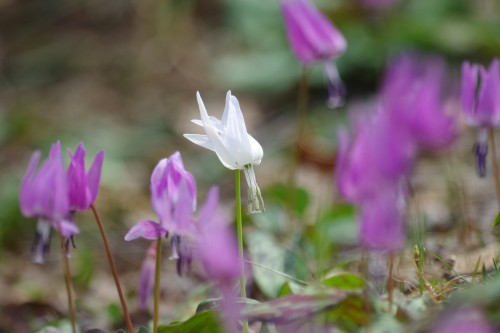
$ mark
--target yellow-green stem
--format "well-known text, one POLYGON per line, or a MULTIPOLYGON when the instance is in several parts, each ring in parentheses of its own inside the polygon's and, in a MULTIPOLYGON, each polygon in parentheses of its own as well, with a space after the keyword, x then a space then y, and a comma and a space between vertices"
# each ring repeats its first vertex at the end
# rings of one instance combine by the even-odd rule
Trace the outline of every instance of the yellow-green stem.
POLYGON ((301 145, 303 143, 305 134, 306 126, 307 115, 308 95, 308 72, 306 67, 303 67, 299 84, 298 93, 297 107, 296 114, 296 129, 296 137, 295 146, 293 151, 291 164, 288 182, 292 185, 292 189, 295 187, 296 175, 298 167, 300 163, 300 159, 301 145))
POLYGON ((498 208, 500 209, 500 173, 497 155, 496 152, 496 148, 494 134, 494 130, 491 128, 489 128, 488 131, 489 138, 491 147, 493 164, 493 172, 495 180, 495 185, 497 197, 498 202, 499 206, 498 208))
POLYGON ((393 293, 394 283, 393 279, 394 259, 394 252, 390 252, 389 257, 389 270, 387 282, 388 296, 388 304, 389 312, 393 311, 392 310, 393 298, 393 293))
POLYGON ((91 205, 91 207, 103 241, 107 257, 112 274, 115 284, 120 300, 124 317, 129 333, 134 333, 133 327, 127 307, 126 303, 125 298, 122 291, 118 273, 116 267, 110 248, 109 244, 100 216, 97 211, 94 205, 91 205))
POLYGON ((160 268, 161 262, 161 243, 162 237, 157 239, 156 254, 155 272, 154 297, 154 304, 153 327, 153 332, 156 333, 158 329, 159 308, 160 288, 160 280, 161 272, 160 268))
POLYGON ((72 295, 72 283, 70 267, 68 258, 66 254, 65 238, 61 235, 61 248, 63 267, 65 281, 68 303, 68 309, 69 311, 72 330, 73 333, 77 333, 76 324, 76 316, 73 304, 72 295))
MULTIPOLYGON (((240 284, 241 298, 246 300, 246 281, 245 268, 244 255, 243 234, 242 219, 241 196, 241 171, 237 169, 235 175, 236 202, 236 221, 237 231, 238 247, 238 251, 240 259, 241 267, 241 275, 240 284)), ((248 333, 248 321, 244 320, 243 325, 244 333, 248 333)))

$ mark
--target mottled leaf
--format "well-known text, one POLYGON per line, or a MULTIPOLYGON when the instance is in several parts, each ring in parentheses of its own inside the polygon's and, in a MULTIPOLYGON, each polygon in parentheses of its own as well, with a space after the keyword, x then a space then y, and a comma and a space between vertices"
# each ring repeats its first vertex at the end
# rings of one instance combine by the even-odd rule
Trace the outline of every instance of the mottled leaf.
POLYGON ((165 326, 160 326, 158 329, 158 333, 217 333, 222 332, 220 328, 218 319, 216 313, 213 311, 204 311, 194 315, 186 321, 180 323, 176 322, 165 326))
POLYGON ((255 321, 268 322, 280 324, 284 324, 302 320, 306 320, 322 311, 335 307, 347 297, 352 294, 347 292, 339 291, 335 293, 326 293, 319 295, 291 295, 256 305, 247 307, 244 312, 244 316, 250 321, 255 321))

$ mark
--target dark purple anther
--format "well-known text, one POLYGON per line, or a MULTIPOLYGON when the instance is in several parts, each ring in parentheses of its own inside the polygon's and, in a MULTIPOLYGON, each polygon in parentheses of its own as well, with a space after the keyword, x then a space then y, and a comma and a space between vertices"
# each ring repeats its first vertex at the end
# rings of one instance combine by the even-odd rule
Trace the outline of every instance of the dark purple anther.
POLYGON ((486 143, 476 143, 474 147, 474 151, 476 156, 476 169, 479 177, 485 177, 486 175, 486 159, 488 152, 488 144, 486 143))

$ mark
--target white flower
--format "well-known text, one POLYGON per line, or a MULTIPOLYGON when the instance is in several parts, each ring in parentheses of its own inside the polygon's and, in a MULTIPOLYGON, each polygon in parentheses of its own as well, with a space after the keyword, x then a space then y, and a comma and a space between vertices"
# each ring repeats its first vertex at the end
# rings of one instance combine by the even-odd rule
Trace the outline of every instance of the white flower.
POLYGON ((215 152, 223 165, 232 170, 243 170, 249 187, 248 193, 249 201, 248 205, 250 213, 260 212, 260 205, 264 210, 264 206, 259 187, 258 187, 253 169, 253 165, 259 165, 263 156, 263 150, 260 144, 250 135, 247 132, 243 116, 237 98, 231 95, 231 91, 227 91, 226 102, 222 120, 209 116, 198 91, 196 95, 200 111, 201 120, 191 120, 196 124, 204 128, 206 135, 196 134, 183 134, 186 138, 196 144, 215 152))

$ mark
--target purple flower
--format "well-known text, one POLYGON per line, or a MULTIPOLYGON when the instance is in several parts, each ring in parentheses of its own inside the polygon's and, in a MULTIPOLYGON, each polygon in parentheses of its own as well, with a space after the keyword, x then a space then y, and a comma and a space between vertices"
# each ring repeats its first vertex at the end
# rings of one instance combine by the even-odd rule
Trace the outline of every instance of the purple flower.
POLYGON ((229 218, 218 207, 218 187, 212 187, 209 192, 204 206, 198 218, 197 230, 194 236, 197 245, 196 250, 197 255, 209 279, 216 283, 222 295, 222 299, 220 303, 220 309, 223 315, 223 321, 227 332, 237 332, 238 321, 240 316, 240 306, 236 303, 233 287, 236 281, 240 278, 242 270, 242 264, 239 257, 236 240, 233 233, 230 228, 229 218))
POLYGON ((193 223, 192 213, 196 206, 196 196, 197 192, 195 179, 192 174, 185 170, 180 153, 176 152, 168 158, 162 160, 158 163, 153 172, 151 178, 151 185, 152 205, 159 218, 159 222, 148 220, 142 220, 132 227, 125 236, 125 240, 129 241, 140 237, 151 240, 157 239, 161 237, 167 237, 170 232, 172 235, 171 241, 172 249, 171 259, 177 259, 177 267, 179 275, 189 270, 192 259, 191 249, 188 237, 182 237, 192 234, 195 227, 193 223))
POLYGON ((476 157, 476 168, 479 176, 483 178, 486 174, 486 160, 488 149, 488 136, 487 132, 488 128, 492 128, 500 126, 500 96, 497 91, 500 91, 500 59, 494 59, 491 64, 488 71, 481 65, 464 62, 462 66, 461 100, 467 122, 473 126, 478 127, 478 138, 474 148, 476 157))
POLYGON ((481 65, 464 62, 462 66, 461 97, 462 105, 468 122, 472 125, 478 127, 485 127, 487 128, 500 126, 500 96, 497 91, 500 91, 500 59, 494 59, 491 64, 488 70, 481 65))
POLYGON ((403 55, 390 65, 386 74, 381 94, 381 106, 391 119, 395 127, 401 128, 412 136, 411 140, 421 149, 439 149, 447 147, 456 137, 456 129, 454 119, 444 111, 441 95, 444 72, 444 64, 441 59, 433 57, 421 57, 414 55, 403 55))
POLYGON ((471 332, 478 333, 491 333, 495 332, 485 317, 484 312, 480 307, 472 307, 462 307, 452 312, 445 313, 443 317, 442 317, 431 331, 433 333, 467 333, 471 332))
POLYGON ((148 301, 152 293, 154 285, 155 271, 155 267, 157 247, 156 242, 152 242, 148 250, 145 258, 141 267, 139 283, 138 288, 138 293, 140 302, 140 306, 142 309, 146 309, 148 301))
POLYGON ((35 240, 34 251, 34 261, 38 263, 43 263, 45 254, 48 251, 50 238, 50 226, 54 227, 63 237, 69 237, 78 232, 78 228, 67 218, 70 211, 68 195, 68 185, 59 141, 52 145, 48 159, 36 171, 40 158, 40 152, 35 152, 31 159, 21 184, 20 195, 20 207, 23 215, 30 218, 37 218, 38 222, 35 240))
POLYGON ((192 174, 185 170, 180 153, 176 152, 168 158, 163 159, 158 163, 153 172, 151 178, 151 185, 152 207, 159 217, 160 223, 149 220, 143 220, 134 225, 125 236, 125 240, 129 241, 141 237, 152 240, 167 235, 167 230, 178 236, 189 232, 193 228, 191 217, 193 211, 196 205, 196 183, 192 174))
POLYGON ((405 232, 401 213, 402 199, 395 188, 381 189, 377 195, 361 204, 360 230, 359 234, 361 244, 364 248, 372 250, 377 250, 394 251, 402 248, 405 240, 405 232))
POLYGON ((338 57, 346 50, 347 44, 343 36, 332 23, 332 22, 319 11, 307 0, 285 0, 281 2, 281 7, 285 22, 285 26, 292 49, 296 56, 303 64, 308 65, 318 62, 330 60, 338 57))
POLYGON ((70 163, 68 167, 67 172, 69 191, 69 202, 70 210, 75 211, 79 210, 81 211, 89 209, 91 205, 95 202, 98 193, 104 156, 104 150, 97 153, 91 166, 87 174, 86 172, 85 165, 85 156, 86 152, 83 143, 80 143, 74 153, 74 155, 70 149, 68 152, 70 159, 70 163))
POLYGON ((341 194, 349 201, 359 203, 376 195, 382 187, 393 186, 406 176, 412 164, 414 156, 414 146, 406 132, 392 123, 384 113, 380 112, 375 115, 357 114, 355 121, 355 132, 352 137, 345 131, 339 132, 339 138, 338 159, 336 173, 337 185, 341 194))
POLYGON ((332 60, 338 57, 345 52, 347 45, 346 40, 329 19, 319 11, 307 0, 282 0, 281 7, 284 19, 286 31, 293 51, 298 60, 305 65, 309 65, 320 62, 325 64, 325 72, 328 78, 329 92, 330 93, 329 104, 332 108, 342 104, 342 98, 345 93, 344 87, 340 79, 336 68, 332 60))
POLYGON ((152 204, 154 209, 161 211, 164 201, 168 201, 170 205, 175 206, 179 201, 180 192, 186 190, 190 201, 191 201, 193 212, 196 208, 196 201, 197 189, 195 179, 193 175, 184 169, 183 161, 179 152, 176 152, 168 158, 163 159, 158 163, 153 172, 151 178, 151 182, 152 204), (181 189, 185 184, 186 188, 181 189))
POLYGON ((205 271, 210 278, 221 283, 230 284, 239 278, 241 274, 241 264, 238 253, 237 246, 233 233, 230 228, 230 220, 218 207, 218 187, 212 187, 209 192, 204 206, 198 218, 197 231, 196 237, 199 249, 198 254, 205 271))

